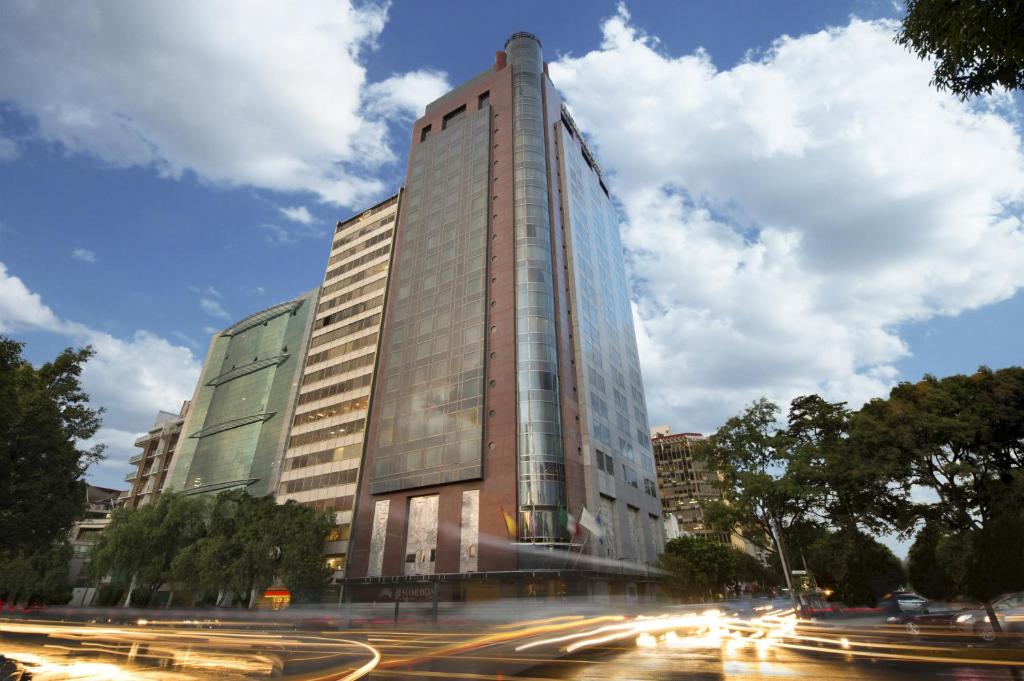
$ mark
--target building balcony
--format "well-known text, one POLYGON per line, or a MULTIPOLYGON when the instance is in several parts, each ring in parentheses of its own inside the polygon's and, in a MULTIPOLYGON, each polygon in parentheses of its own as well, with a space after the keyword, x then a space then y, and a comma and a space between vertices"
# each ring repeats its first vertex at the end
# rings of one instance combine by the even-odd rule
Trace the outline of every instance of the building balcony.
POLYGON ((129 459, 129 464, 136 464, 140 462, 144 457, 146 453, 140 453, 133 456, 129 459))
POLYGON ((134 470, 126 475, 124 480, 126 481, 124 482, 131 482, 135 480, 138 475, 138 471, 134 470))
POLYGON ((136 447, 142 447, 148 442, 158 437, 159 437, 159 431, 155 433, 148 433, 141 436, 134 443, 136 447))

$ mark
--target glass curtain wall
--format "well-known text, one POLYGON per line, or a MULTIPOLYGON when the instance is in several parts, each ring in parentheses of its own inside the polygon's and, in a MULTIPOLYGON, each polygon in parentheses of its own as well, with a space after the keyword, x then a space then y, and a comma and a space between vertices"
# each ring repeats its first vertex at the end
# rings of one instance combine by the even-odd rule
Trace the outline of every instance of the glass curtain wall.
POLYGON ((517 447, 519 495, 519 540, 526 542, 551 542, 563 540, 565 533, 558 523, 559 507, 565 505, 565 482, 560 409, 553 280, 542 86, 543 63, 540 43, 531 34, 515 34, 506 45, 509 66, 513 69, 514 203, 517 359, 518 400, 517 447))

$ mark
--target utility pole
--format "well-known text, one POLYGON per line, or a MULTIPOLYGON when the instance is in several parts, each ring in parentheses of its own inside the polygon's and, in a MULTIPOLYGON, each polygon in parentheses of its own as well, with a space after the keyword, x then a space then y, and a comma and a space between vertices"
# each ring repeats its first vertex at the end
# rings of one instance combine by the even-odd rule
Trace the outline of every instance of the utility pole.
POLYGON ((770 525, 784 574, 786 583, 789 590, 795 611, 799 616, 800 608, 793 586, 788 562, 785 555, 782 538, 775 517, 771 515, 770 520, 770 525))

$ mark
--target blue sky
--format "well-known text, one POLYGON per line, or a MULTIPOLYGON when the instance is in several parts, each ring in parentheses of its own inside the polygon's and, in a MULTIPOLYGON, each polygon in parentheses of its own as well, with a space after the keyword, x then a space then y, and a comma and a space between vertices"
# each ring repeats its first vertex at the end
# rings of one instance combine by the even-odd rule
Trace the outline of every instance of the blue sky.
POLYGON ((157 408, 174 408, 189 395, 213 328, 316 286, 323 273, 332 225, 397 188, 404 174, 408 126, 429 99, 486 68, 512 31, 527 30, 539 35, 554 79, 596 148, 622 210, 652 422, 707 432, 761 394, 782 401, 813 391, 857 405, 899 381, 1022 363, 1024 344, 1024 240, 1019 221, 1024 184, 1019 100, 998 96, 964 105, 927 87, 929 68, 892 45, 890 23, 900 11, 890 2, 546 3, 395 2, 389 6, 320 2, 252 10, 254 4, 80 2, 68 7, 10 0, 0 16, 0 331, 26 342, 29 359, 43 361, 68 344, 94 343, 101 353, 86 373, 86 386, 108 413, 99 439, 110 446, 110 459, 89 474, 96 483, 120 485, 136 434, 148 428, 157 408))

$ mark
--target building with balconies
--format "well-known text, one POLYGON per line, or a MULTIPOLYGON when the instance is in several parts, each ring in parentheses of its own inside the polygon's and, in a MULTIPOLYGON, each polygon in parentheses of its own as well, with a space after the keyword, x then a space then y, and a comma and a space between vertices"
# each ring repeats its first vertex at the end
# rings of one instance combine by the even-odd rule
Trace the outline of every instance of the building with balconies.
POLYGON ((131 485, 121 496, 119 501, 124 507, 133 508, 154 502, 162 489, 171 466, 190 403, 186 400, 177 414, 165 411, 159 412, 151 429, 135 441, 135 446, 141 448, 141 452, 131 457, 128 462, 136 467, 126 475, 125 481, 131 485))

